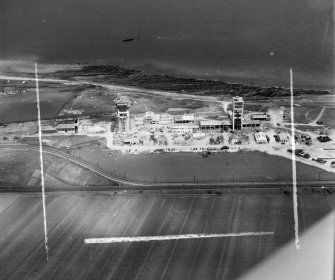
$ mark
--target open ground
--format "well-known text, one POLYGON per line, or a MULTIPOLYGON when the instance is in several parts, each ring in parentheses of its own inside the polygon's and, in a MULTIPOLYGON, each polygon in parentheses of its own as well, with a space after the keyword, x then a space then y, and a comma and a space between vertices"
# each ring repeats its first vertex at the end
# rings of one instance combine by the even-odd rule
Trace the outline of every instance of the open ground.
MULTIPOLYGON (((268 194, 265 189, 263 195, 244 194, 208 195, 116 195, 109 193, 47 194, 47 207, 50 253, 48 262, 46 261, 43 238, 43 224, 41 198, 39 194, 2 194, 1 201, 0 224, 2 231, 0 238, 2 246, 0 256, 1 268, 0 279, 144 279, 236 279, 275 252, 294 237, 292 207, 292 197, 281 194, 268 194), (177 240, 156 242, 105 244, 84 244, 84 238, 168 235, 172 234, 260 232, 275 232, 271 236, 230 237, 207 239, 177 240)), ((335 196, 322 194, 299 195, 299 226, 302 233, 334 208, 335 196)))
MULTIPOLYGON (((231 153, 214 153, 207 158, 203 158, 200 153, 158 153, 140 154, 136 155, 132 154, 108 153, 110 150, 97 149, 85 147, 75 150, 71 150, 72 154, 93 164, 97 164, 104 169, 126 177, 127 178, 141 181, 172 182, 191 182, 195 181, 202 182, 237 181, 276 181, 292 180, 292 161, 289 159, 260 152, 243 151, 231 153)), ((297 180, 335 180, 335 173, 325 171, 316 167, 297 162, 297 180)))

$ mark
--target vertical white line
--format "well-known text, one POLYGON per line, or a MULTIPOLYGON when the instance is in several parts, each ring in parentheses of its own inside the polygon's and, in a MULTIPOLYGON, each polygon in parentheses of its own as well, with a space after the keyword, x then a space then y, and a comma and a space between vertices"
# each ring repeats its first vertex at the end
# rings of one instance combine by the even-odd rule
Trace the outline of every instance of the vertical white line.
POLYGON ((47 225, 46 212, 45 191, 44 175, 43 158, 42 143, 41 122, 40 106, 39 93, 38 73, 37 70, 37 63, 35 63, 35 70, 36 90, 37 101, 38 119, 38 128, 39 140, 40 160, 41 177, 42 197, 43 212, 44 230, 44 239, 46 254, 47 262, 49 257, 48 250, 48 246, 47 225))
POLYGON ((297 187, 296 168, 295 147, 295 138, 294 117, 294 105, 293 84, 293 72, 291 67, 290 69, 290 88, 291 102, 290 106, 291 108, 291 134, 292 156, 292 172, 293 194, 293 199, 294 217, 295 243, 296 249, 299 250, 300 246, 299 235, 298 216, 298 212, 297 191, 297 187))

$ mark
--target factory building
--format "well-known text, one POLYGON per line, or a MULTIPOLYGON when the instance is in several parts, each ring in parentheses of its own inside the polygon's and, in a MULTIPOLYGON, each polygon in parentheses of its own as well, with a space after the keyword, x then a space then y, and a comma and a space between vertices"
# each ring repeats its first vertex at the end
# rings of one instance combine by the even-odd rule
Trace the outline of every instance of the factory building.
POLYGON ((244 102, 242 97, 237 96, 233 98, 233 114, 232 118, 233 124, 233 130, 240 130, 242 129, 243 117, 243 112, 244 102))
POLYGON ((117 110, 118 128, 120 133, 129 133, 130 127, 129 114, 130 102, 128 97, 124 96, 120 96, 119 98, 115 100, 115 102, 117 110))
POLYGON ((199 124, 201 130, 204 131, 216 131, 218 132, 227 131, 232 128, 231 122, 229 121, 208 120, 207 120, 201 120, 199 124))

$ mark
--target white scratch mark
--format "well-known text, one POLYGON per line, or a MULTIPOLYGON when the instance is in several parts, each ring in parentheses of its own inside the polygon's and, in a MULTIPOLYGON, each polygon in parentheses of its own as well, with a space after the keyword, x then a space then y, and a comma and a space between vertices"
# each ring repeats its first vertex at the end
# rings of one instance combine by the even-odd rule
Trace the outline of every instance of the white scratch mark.
POLYGON ((290 72, 290 80, 291 106, 291 134, 292 156, 292 172, 293 194, 293 200, 294 216, 295 244, 296 248, 298 251, 300 247, 299 234, 298 213, 297 191, 297 187, 296 168, 295 147, 295 139, 294 118, 294 108, 293 81, 293 72, 291 67, 290 72))
POLYGON ((267 235, 273 235, 275 232, 243 232, 241 233, 233 233, 219 234, 215 233, 213 234, 192 234, 174 235, 152 236, 146 236, 124 237, 100 238, 95 238, 85 239, 83 243, 90 244, 99 244, 112 243, 133 242, 137 242, 160 241, 167 241, 171 240, 190 239, 211 238, 234 237, 256 236, 267 235))
POLYGON ((37 63, 35 63, 35 70, 36 90, 37 101, 38 119, 38 124, 39 140, 40 160, 41 177, 42 197, 43 212, 44 230, 44 237, 47 262, 49 257, 48 250, 48 239, 47 226, 46 211, 45 192, 44 173, 43 160, 42 143, 41 122, 40 104, 39 95, 39 85, 38 80, 37 63))

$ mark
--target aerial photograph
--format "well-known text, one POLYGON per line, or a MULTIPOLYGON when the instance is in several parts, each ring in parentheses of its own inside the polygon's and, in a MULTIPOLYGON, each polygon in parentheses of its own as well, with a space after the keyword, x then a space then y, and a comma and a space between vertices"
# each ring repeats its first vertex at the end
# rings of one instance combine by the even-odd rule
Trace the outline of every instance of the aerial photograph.
POLYGON ((0 0, 0 280, 88 279, 133 280, 335 280, 335 87, 334 0, 0 0))

